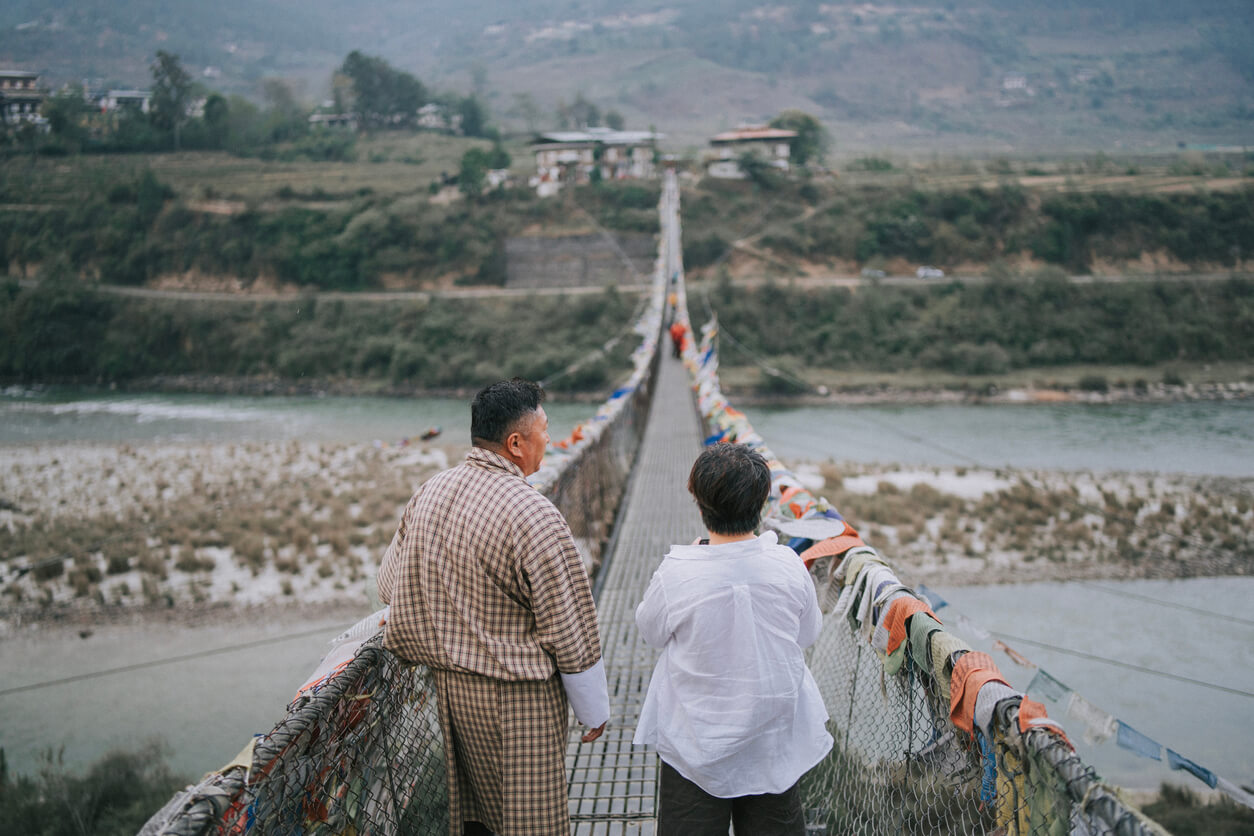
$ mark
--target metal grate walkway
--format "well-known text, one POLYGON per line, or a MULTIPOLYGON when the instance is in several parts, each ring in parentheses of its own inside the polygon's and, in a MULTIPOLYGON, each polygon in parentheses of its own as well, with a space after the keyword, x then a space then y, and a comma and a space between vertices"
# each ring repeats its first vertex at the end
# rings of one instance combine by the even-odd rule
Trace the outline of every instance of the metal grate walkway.
POLYGON ((592 744, 579 743, 580 727, 573 728, 567 756, 571 819, 575 834, 650 834, 654 833, 658 762, 653 750, 632 746, 631 741, 657 653, 646 645, 635 630, 634 612, 654 571, 670 545, 699 537, 702 530, 699 514, 686 489, 687 474, 702 444, 685 368, 663 348, 649 421, 627 493, 612 553, 608 557, 598 602, 601 635, 611 703, 611 717, 604 735, 592 744))

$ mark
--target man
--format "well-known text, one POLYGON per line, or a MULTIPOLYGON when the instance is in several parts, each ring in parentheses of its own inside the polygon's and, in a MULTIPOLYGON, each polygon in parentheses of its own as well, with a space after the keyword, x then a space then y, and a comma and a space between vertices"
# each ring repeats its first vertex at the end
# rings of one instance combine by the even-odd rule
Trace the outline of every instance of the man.
POLYGON ((400 657, 430 667, 437 691, 448 773, 450 833, 565 836, 570 829, 564 764, 569 703, 580 721, 594 727, 581 737, 586 743, 599 738, 609 714, 596 615, 588 578, 566 522, 550 501, 524 480, 539 468, 549 441, 541 387, 517 378, 494 384, 477 393, 471 405, 472 448, 463 464, 433 476, 410 500, 380 569, 378 584, 381 600, 392 605, 383 644, 400 657))

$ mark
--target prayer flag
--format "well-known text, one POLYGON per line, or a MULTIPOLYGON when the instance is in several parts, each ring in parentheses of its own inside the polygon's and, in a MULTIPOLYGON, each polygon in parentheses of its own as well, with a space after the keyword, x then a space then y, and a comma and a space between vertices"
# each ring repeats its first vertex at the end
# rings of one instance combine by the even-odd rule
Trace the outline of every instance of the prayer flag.
POLYGON ((1249 808, 1254 809, 1254 796, 1245 790, 1220 776, 1216 776, 1216 787, 1238 802, 1249 808))
POLYGON ((1083 725, 1084 729, 1083 738, 1090 745, 1105 742, 1116 730, 1116 721, 1114 717, 1091 703, 1073 691, 1067 705, 1066 712, 1068 717, 1083 725))
POLYGON ((1062 701, 1071 693, 1071 689, 1050 675, 1043 669, 1038 669, 1038 671, 1028 686, 1027 691, 1036 694, 1054 703, 1058 703, 1062 701))
POLYGON ((1217 778, 1213 772, 1180 755, 1171 749, 1166 748, 1170 769, 1187 771, 1212 788, 1216 788, 1217 778))
POLYGON ((1001 650, 1013 661, 1020 666, 1030 668, 1037 668, 1038 666, 1017 651, 1010 647, 1000 640, 996 640, 993 645, 993 650, 1001 650))
POLYGON ((923 584, 919 584, 916 589, 918 593, 925 598, 934 612, 946 606, 948 602, 935 592, 923 584))
POLYGON ((1117 730, 1116 739, 1117 745, 1142 757, 1161 761, 1161 755, 1162 745, 1122 722, 1117 720, 1117 730))

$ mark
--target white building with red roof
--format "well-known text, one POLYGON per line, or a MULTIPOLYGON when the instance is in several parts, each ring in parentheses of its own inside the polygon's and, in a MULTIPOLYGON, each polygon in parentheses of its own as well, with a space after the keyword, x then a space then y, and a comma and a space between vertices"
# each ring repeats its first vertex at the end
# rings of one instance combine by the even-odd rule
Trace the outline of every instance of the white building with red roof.
POLYGON ((744 179, 746 175, 737 161, 744 153, 753 153, 775 168, 786 171, 790 168, 791 143, 799 136, 796 131, 760 126, 742 126, 734 130, 717 134, 709 140, 714 152, 706 158, 706 167, 708 176, 729 179, 744 179))

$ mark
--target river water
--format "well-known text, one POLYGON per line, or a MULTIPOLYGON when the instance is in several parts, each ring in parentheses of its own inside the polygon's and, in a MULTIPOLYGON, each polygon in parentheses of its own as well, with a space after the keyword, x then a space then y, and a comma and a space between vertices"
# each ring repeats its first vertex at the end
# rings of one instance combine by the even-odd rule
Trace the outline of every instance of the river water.
MULTIPOLYGON (((1254 477, 1254 400, 1155 404, 934 405, 834 407, 746 407, 745 413, 774 451, 783 458, 936 465, 976 465, 1075 470, 1172 472, 1254 477)), ((418 435, 431 426, 441 426, 443 442, 469 444, 467 401, 441 398, 408 399, 372 397, 259 397, 192 395, 116 395, 64 389, 33 392, 10 390, 0 395, 0 443, 59 441, 141 442, 146 441, 255 441, 301 439, 329 441, 395 440, 418 435)), ((546 404, 555 440, 593 412, 592 405, 555 401, 546 404)))
MULTIPOLYGON (((0 740, 11 768, 28 773, 37 768, 41 751, 63 749, 66 764, 85 765, 109 749, 157 736, 169 743, 173 767, 193 778, 228 761, 254 733, 267 731, 325 650, 327 639, 370 609, 364 590, 361 611, 327 616, 251 612, 230 623, 196 626, 96 625, 86 639, 75 629, 57 628, 0 641, 0 740)), ((995 634, 1043 642, 1051 649, 1006 638, 1008 644, 1102 709, 1181 754, 1240 784, 1254 780, 1254 614, 1254 578, 1044 584, 939 589, 951 606, 938 613, 949 625, 959 612, 995 634), (1066 650, 1121 661, 1149 672, 1069 655, 1066 650)), ((1040 468, 1175 472, 1254 477, 1254 402, 1219 402, 1194 404, 748 408, 749 419, 782 458, 939 465, 968 464, 1040 468)), ((399 440, 439 425, 446 443, 468 443, 468 410, 463 400, 308 397, 123 396, 67 390, 31 392, 9 391, 0 396, 0 444, 76 441, 129 443, 311 439, 328 441, 399 440)), ((1119 749, 1112 740, 1092 747, 1068 726, 1083 755, 1109 780, 1135 787, 1152 787, 1168 777, 1198 787, 1194 779, 1119 749)), ((556 439, 593 411, 590 404, 546 404, 556 439)), ((1034 673, 997 654, 999 667, 1022 689, 1034 673)), ((1052 716, 1062 717, 1062 707, 1046 703, 1052 716)), ((966 636, 978 647, 991 641, 966 636)))

